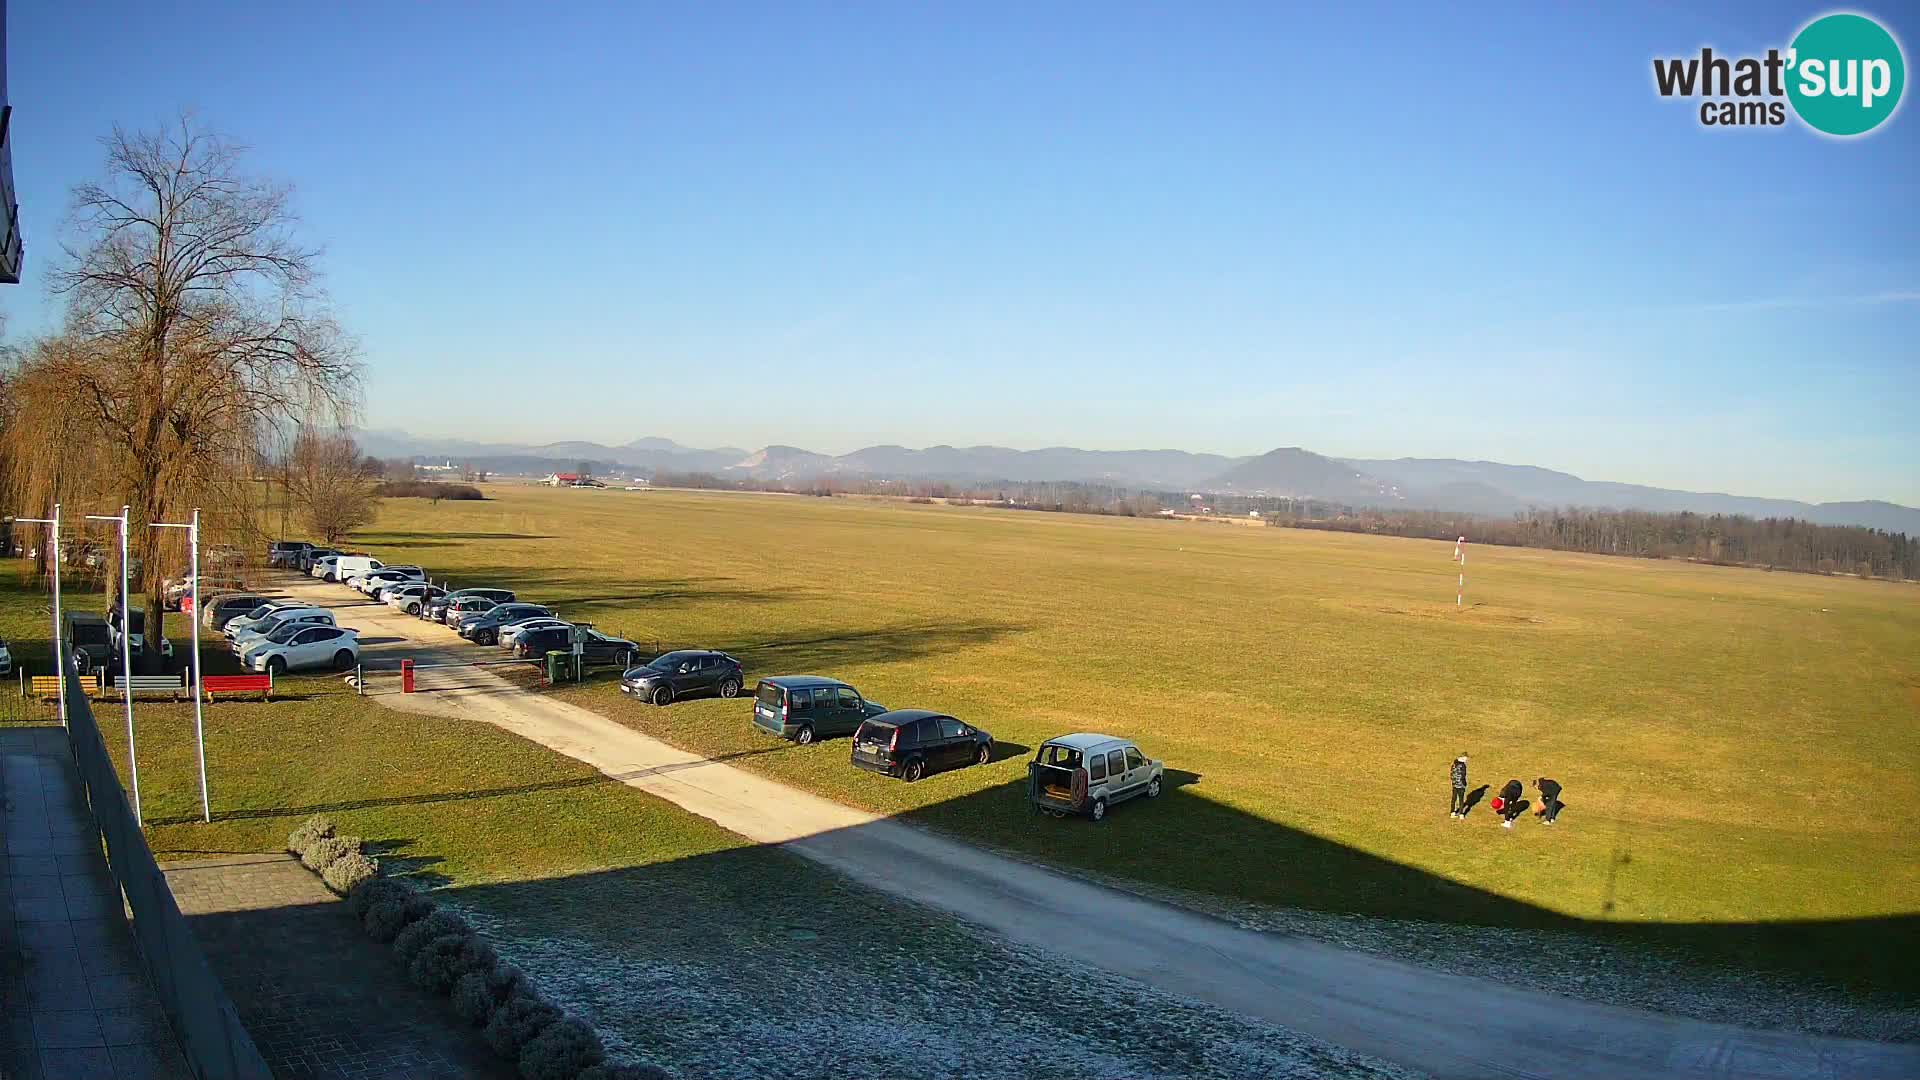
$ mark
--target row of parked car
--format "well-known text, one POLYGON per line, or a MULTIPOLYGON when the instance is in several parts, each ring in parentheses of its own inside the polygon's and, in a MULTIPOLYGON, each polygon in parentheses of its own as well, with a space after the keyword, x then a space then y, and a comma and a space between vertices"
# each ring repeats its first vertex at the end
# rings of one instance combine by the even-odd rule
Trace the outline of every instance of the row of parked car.
MULTIPOLYGON (((746 683, 742 662, 719 650, 675 650, 640 664, 635 643, 565 621, 550 607, 521 601, 512 590, 496 588, 445 589, 432 584, 421 566, 383 564, 372 556, 347 554, 295 542, 276 546, 268 562, 346 584, 401 611, 446 624, 474 643, 500 645, 525 658, 570 648, 577 635, 589 661, 626 662, 619 684, 623 693, 660 707, 693 696, 739 697, 746 683)), ((838 736, 851 736, 850 763, 856 768, 913 782, 937 771, 990 763, 996 747, 991 733, 948 714, 922 709, 892 709, 867 699, 851 684, 819 676, 775 676, 760 679, 753 691, 752 723, 762 731, 803 745, 838 736)), ((1029 798, 1037 809, 1056 816, 1076 813, 1103 820, 1110 806, 1137 796, 1158 797, 1164 781, 1164 762, 1148 758, 1131 740, 1084 731, 1048 740, 1029 765, 1029 798)))

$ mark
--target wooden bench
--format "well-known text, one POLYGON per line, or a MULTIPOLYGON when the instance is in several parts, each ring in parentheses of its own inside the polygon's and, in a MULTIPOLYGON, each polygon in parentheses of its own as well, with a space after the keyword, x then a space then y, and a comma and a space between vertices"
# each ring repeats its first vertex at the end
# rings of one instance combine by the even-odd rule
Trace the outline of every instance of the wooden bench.
POLYGON ((264 674, 212 676, 203 676, 202 685, 209 701, 218 693, 261 693, 264 700, 270 700, 273 688, 273 678, 271 672, 264 674))
POLYGON ((123 691, 123 686, 135 694, 149 693, 154 694, 164 693, 177 700, 185 688, 184 678, 180 675, 134 675, 129 682, 116 675, 112 681, 110 689, 116 691, 123 691))
MULTIPOLYGON (((34 697, 49 700, 56 700, 59 696, 60 678, 55 675, 35 675, 29 677, 29 691, 34 697)), ((98 676, 75 676, 71 677, 79 682, 82 690, 88 697, 98 697, 103 694, 98 676)))

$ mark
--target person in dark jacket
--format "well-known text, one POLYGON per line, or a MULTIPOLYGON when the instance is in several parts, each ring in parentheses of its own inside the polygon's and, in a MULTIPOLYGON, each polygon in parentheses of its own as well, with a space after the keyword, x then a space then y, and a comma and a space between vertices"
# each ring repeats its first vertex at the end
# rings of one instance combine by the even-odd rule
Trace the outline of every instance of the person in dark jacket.
POLYGON ((1502 827, 1510 829, 1515 819, 1521 811, 1520 801, 1524 791, 1523 783, 1517 779, 1510 779, 1502 788, 1500 794, 1502 802, 1501 812, 1503 819, 1502 827))
POLYGON ((1450 817, 1457 820, 1464 818, 1466 810, 1468 755, 1463 752, 1452 763, 1450 772, 1451 790, 1451 802, 1450 817))
POLYGON ((1538 812, 1547 826, 1553 824, 1561 807, 1559 797, 1563 788, 1557 781, 1547 778, 1536 778, 1536 784, 1541 804, 1538 812))

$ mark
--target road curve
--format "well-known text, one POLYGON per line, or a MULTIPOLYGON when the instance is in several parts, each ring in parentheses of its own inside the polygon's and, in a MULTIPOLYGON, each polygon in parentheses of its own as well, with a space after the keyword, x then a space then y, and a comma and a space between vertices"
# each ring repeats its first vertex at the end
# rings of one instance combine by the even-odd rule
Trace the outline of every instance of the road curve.
MULTIPOLYGON (((480 668, 458 667, 421 671, 422 693, 402 696, 391 677, 370 684, 383 705, 494 724, 567 755, 761 843, 778 844, 876 888, 943 909, 1012 940, 1450 1080, 1495 1076, 1547 1080, 1637 1080, 1641 1078, 1779 1078, 1783 1080, 1906 1080, 1920 1076, 1920 1046, 1838 1039, 1791 1032, 1759 1031, 1595 1003, 1436 971, 1291 936, 1254 931, 1048 870, 852 808, 686 752, 585 709, 524 691, 480 668)), ((288 577, 285 591, 320 605, 340 607, 339 622, 362 630, 369 664, 409 656, 424 664, 500 657, 465 643, 451 631, 364 601, 346 588, 288 577)))

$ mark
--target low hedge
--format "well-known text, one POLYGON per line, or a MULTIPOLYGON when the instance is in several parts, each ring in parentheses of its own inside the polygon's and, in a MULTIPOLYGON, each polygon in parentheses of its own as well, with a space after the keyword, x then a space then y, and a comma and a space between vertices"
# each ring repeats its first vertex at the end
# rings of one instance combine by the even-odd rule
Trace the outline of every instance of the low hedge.
POLYGON ((523 991, 511 997, 493 1012, 483 1031, 483 1037, 496 1054, 510 1061, 517 1061, 521 1050, 549 1025, 560 1019, 560 1011, 530 992, 523 991))
POLYGON ((671 1080, 670 1074, 653 1065, 607 1061, 601 1039, 585 1019, 566 1015, 541 997, 519 969, 501 961, 495 950, 462 917, 442 907, 404 881, 380 876, 378 862, 365 854, 359 837, 337 835, 337 824, 323 815, 312 815, 289 835, 286 847, 340 896, 371 939, 391 945, 411 981, 422 988, 450 997, 455 1013, 477 1029, 497 1055, 515 1064, 524 1080, 671 1080))
POLYGON ((522 1047, 517 1061, 524 1080, 576 1080, 580 1072, 605 1060, 605 1050, 598 1036, 590 1025, 581 1019, 563 1016, 546 1026, 522 1047))

